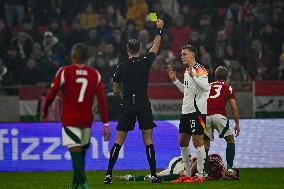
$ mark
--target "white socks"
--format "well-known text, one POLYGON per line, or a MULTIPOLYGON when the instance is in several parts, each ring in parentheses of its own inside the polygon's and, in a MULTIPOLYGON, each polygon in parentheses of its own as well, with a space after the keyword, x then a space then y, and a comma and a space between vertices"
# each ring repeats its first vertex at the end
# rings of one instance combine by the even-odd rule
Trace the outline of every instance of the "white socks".
POLYGON ((201 178, 201 177, 206 176, 207 176, 207 174, 205 170, 204 170, 206 155, 205 149, 203 144, 201 147, 197 147, 197 169, 198 173, 196 175, 201 178))
POLYGON ((190 169, 192 163, 191 158, 191 154, 189 148, 190 147, 183 147, 179 148, 181 149, 181 154, 183 163, 185 170, 184 175, 187 176, 191 176, 190 169))

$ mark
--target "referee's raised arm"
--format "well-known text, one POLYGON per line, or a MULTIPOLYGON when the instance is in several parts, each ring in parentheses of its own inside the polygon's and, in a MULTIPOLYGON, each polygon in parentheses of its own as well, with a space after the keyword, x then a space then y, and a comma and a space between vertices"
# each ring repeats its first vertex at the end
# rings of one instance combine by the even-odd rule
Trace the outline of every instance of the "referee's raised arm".
POLYGON ((149 51, 149 52, 153 52, 153 53, 157 54, 158 51, 160 46, 162 31, 162 27, 163 29, 164 24, 163 20, 159 19, 158 19, 156 23, 157 27, 157 33, 155 38, 154 41, 153 45, 149 51))

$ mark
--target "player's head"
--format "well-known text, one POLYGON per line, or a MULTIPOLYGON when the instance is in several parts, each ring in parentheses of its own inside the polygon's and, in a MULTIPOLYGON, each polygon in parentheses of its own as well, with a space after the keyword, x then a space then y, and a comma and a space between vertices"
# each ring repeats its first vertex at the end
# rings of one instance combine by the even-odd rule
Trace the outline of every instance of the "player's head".
POLYGON ((221 80, 226 81, 227 79, 228 74, 228 70, 227 68, 223 66, 219 66, 215 71, 215 80, 221 80))
POLYGON ((130 39, 127 44, 127 53, 130 55, 139 55, 140 51, 141 45, 139 41, 135 39, 130 39))
POLYGON ((226 180, 239 180, 240 178, 239 170, 237 169, 231 169, 234 171, 230 172, 225 169, 224 169, 221 174, 223 179, 226 180))
POLYGON ((183 64, 190 65, 192 66, 196 63, 197 51, 195 47, 191 45, 186 45, 181 48, 181 57, 183 64))
POLYGON ((82 43, 79 43, 75 44, 72 48, 71 52, 71 56, 72 62, 80 64, 83 64, 87 61, 88 57, 88 50, 87 46, 82 43))

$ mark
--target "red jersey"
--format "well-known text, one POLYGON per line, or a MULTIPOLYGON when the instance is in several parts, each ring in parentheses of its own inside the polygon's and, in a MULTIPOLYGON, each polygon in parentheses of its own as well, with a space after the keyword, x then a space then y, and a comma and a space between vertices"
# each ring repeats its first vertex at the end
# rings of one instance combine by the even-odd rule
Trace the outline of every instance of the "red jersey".
MULTIPOLYGON (((225 167, 223 162, 221 156, 217 154, 211 154, 210 156, 209 154, 208 171, 208 176, 214 179, 215 180, 216 180, 220 179, 222 175, 221 174, 224 169, 226 169, 226 167, 225 167)), ((194 163, 196 160, 196 158, 193 158, 192 162, 194 163)), ((197 173, 195 172, 192 174, 194 175, 197 173)))
POLYGON ((71 126, 81 128, 90 128, 92 125, 93 117, 93 113, 92 109, 95 95, 97 96, 98 103, 102 121, 107 124, 108 120, 108 116, 106 102, 104 94, 104 86, 100 75, 98 71, 90 67, 83 65, 76 64, 72 64, 72 65, 60 68, 56 74, 47 97, 43 112, 48 112, 48 107, 54 99, 59 89, 61 90, 62 104, 62 118, 63 126, 71 126))
POLYGON ((235 99, 235 96, 233 88, 227 83, 224 81, 218 80, 220 81, 217 81, 210 83, 210 93, 207 102, 207 115, 220 114, 226 116, 226 112, 225 108, 226 104, 229 99, 235 99))

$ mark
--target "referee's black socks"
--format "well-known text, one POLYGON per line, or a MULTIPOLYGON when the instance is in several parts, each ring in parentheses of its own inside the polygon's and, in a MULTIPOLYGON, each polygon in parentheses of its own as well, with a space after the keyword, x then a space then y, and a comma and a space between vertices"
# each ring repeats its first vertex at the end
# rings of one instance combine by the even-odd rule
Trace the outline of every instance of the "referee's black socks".
POLYGON ((118 158, 120 149, 121 149, 121 145, 114 143, 111 150, 110 155, 108 167, 108 169, 106 173, 106 175, 111 175, 112 177, 112 171, 115 164, 118 158))
POLYGON ((148 145, 146 145, 146 151, 147 157, 151 172, 151 176, 153 176, 157 177, 156 172, 156 163, 155 154, 154 145, 152 144, 148 145))

